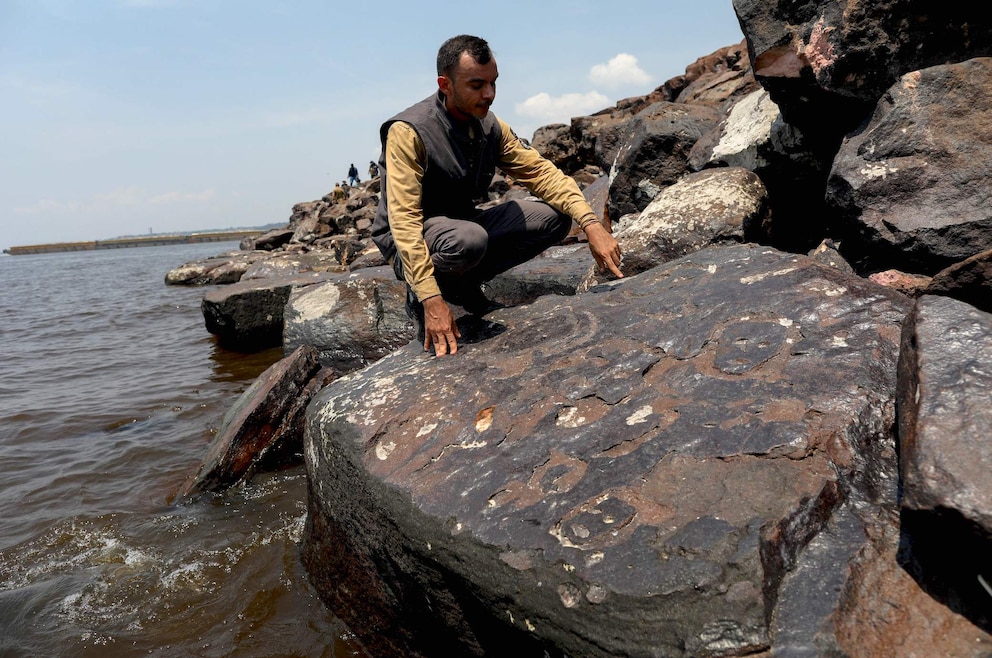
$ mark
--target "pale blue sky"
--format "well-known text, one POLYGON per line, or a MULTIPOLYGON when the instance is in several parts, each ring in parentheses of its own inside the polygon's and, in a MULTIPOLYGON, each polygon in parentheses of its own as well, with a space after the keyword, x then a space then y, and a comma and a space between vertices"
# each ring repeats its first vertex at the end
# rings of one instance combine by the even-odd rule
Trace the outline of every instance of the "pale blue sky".
POLYGON ((249 226, 288 221, 293 203, 321 198, 354 162, 363 176, 378 153, 378 126, 384 119, 436 90, 434 61, 438 45, 449 36, 467 32, 488 39, 500 69, 499 91, 492 110, 528 139, 537 127, 596 112, 624 98, 648 93, 701 56, 743 39, 730 0, 628 0, 614 5, 600 0, 468 2, 321 2, 314 0, 0 0, 0 248, 58 241, 83 241, 133 234, 249 226))

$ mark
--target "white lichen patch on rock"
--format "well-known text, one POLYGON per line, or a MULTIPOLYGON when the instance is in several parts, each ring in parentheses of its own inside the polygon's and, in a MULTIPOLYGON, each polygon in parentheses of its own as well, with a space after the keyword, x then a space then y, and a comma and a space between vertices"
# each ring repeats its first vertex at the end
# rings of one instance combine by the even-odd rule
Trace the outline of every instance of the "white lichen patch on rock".
POLYGON ((644 405, 626 418, 626 424, 629 426, 646 422, 653 412, 653 408, 649 405, 644 405))
POLYGON ((418 438, 429 434, 433 432, 438 427, 438 423, 432 423, 427 425, 423 426, 417 431, 416 436, 418 438))
POLYGON ((318 320, 326 315, 340 301, 340 292, 336 284, 327 284, 317 286, 301 295, 292 303, 300 321, 306 322, 318 320))
POLYGON ((858 172, 864 179, 869 180, 884 178, 889 175, 894 174, 900 169, 889 165, 884 161, 878 163, 874 163, 863 167, 858 172))
MULTIPOLYGON (((736 157, 752 148, 756 144, 770 141, 774 122, 780 119, 780 110, 765 90, 758 90, 746 97, 734 106, 727 119, 725 129, 718 144, 713 150, 712 159, 722 159, 732 155, 736 157)), ((755 168, 766 163, 755 155, 749 163, 755 168)), ((740 166, 748 166, 742 162, 740 166)))
POLYGON ((381 461, 385 461, 392 453, 396 449, 396 444, 392 440, 387 442, 381 442, 376 445, 375 452, 376 457, 381 461))
POLYGON ((400 390, 394 377, 385 377, 372 381, 363 399, 364 414, 363 415, 363 421, 365 425, 370 425, 375 423, 374 415, 370 411, 388 404, 396 398, 400 390))
POLYGON ((579 427, 586 423, 586 417, 579 415, 579 410, 575 407, 564 407, 558 414, 556 420, 556 426, 561 427, 574 428, 579 427))
POLYGON ((812 291, 821 293, 830 298, 838 297, 847 292, 847 288, 821 279, 822 280, 816 280, 810 283, 809 288, 812 291))
POLYGON ((743 277, 740 279, 740 283, 744 285, 750 285, 764 280, 769 277, 781 276, 792 272, 796 270, 796 268, 793 267, 787 268, 770 272, 765 272, 749 276, 743 277))

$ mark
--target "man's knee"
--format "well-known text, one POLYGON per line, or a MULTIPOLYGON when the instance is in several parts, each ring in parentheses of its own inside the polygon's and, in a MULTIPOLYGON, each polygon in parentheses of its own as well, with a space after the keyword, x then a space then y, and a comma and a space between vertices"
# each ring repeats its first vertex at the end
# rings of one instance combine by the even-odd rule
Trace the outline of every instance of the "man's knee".
POLYGON ((545 236, 548 241, 553 242, 561 241, 566 236, 572 225, 571 218, 555 209, 545 202, 539 201, 525 201, 520 203, 527 220, 527 224, 532 232, 545 236))
POLYGON ((459 221, 455 229, 445 231, 430 247, 431 255, 435 268, 442 272, 458 274, 466 272, 479 264, 485 255, 488 244, 488 234, 484 228, 471 221, 459 221))

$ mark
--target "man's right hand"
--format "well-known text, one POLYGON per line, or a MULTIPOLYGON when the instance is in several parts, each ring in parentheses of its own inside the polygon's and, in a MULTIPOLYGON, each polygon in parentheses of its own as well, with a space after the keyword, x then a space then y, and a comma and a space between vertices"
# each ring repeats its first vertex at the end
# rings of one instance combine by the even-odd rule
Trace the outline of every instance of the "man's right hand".
POLYGON ((440 357, 458 352, 456 338, 462 338, 456 325, 454 317, 447 303, 439 294, 423 301, 424 313, 425 335, 424 350, 429 351, 432 345, 436 356, 440 357))
POLYGON ((586 234, 590 250, 601 272, 609 271, 618 278, 624 278, 620 268, 622 257, 620 247, 617 241, 611 233, 607 231, 603 225, 597 221, 588 223, 583 230, 586 234))

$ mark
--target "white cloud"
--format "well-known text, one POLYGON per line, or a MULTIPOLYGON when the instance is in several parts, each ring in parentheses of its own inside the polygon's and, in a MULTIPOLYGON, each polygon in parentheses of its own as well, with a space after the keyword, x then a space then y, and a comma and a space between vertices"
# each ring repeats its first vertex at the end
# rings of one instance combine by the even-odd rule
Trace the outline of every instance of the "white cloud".
POLYGON ((611 105, 610 99, 596 91, 582 93, 572 93, 554 97, 545 92, 533 96, 515 105, 515 110, 518 115, 547 122, 568 122, 572 117, 589 115, 611 105))
POLYGON ((597 64, 590 69, 589 78, 593 83, 614 87, 619 87, 625 85, 646 85, 652 81, 652 77, 638 66, 637 58, 627 53, 620 53, 611 59, 605 64, 597 64))
POLYGON ((113 208, 131 208, 145 206, 159 206, 178 203, 197 203, 209 201, 214 198, 214 191, 209 189, 198 192, 179 192, 175 191, 156 194, 151 194, 141 188, 133 187, 117 188, 110 192, 95 195, 87 199, 79 200, 65 200, 43 199, 29 206, 15 207, 12 212, 21 215, 40 215, 89 213, 106 211, 113 208))

